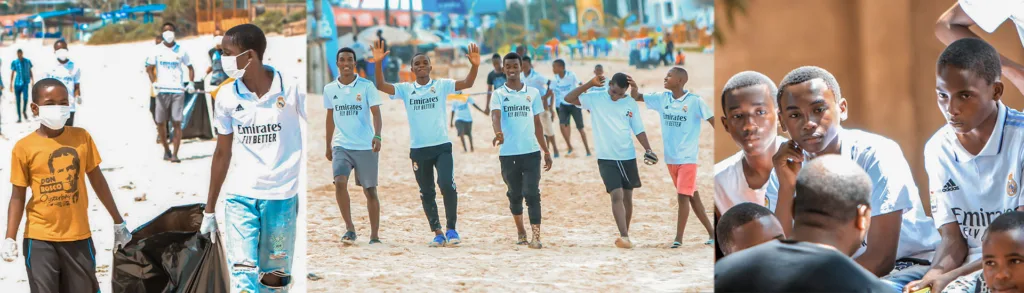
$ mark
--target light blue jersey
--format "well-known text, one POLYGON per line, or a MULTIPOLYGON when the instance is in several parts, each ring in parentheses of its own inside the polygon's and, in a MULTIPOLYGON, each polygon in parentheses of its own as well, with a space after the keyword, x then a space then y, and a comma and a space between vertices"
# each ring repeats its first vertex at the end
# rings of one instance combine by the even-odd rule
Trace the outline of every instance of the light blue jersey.
POLYGON ((633 136, 645 132, 637 102, 633 99, 627 96, 613 102, 608 92, 597 92, 585 93, 580 96, 581 107, 586 110, 590 109, 598 159, 609 160, 631 160, 637 158, 633 142, 633 136))
POLYGON ((323 88, 323 98, 325 108, 333 110, 333 117, 335 126, 332 143, 332 147, 339 147, 349 150, 371 150, 374 133, 370 108, 382 104, 379 94, 374 84, 366 79, 358 77, 350 84, 343 84, 336 79, 323 88))
POLYGON ((476 102, 469 96, 465 102, 456 100, 452 102, 452 111, 455 112, 455 121, 471 122, 473 121, 470 108, 471 104, 476 102))
POLYGON ((507 85, 494 91, 490 106, 493 111, 500 111, 501 117, 501 128, 504 138, 504 142, 500 147, 499 156, 513 156, 538 152, 540 148, 536 137, 534 117, 545 111, 538 91, 534 88, 525 86, 519 91, 510 89, 507 85))
POLYGON ((414 81, 395 84, 395 94, 390 98, 404 101, 410 128, 410 148, 416 148, 430 147, 452 142, 448 136, 446 102, 447 96, 455 92, 455 81, 451 79, 432 79, 425 85, 419 85, 414 81))
POLYGON ((649 94, 644 94, 644 100, 647 108, 660 114, 664 147, 664 160, 666 164, 696 164, 699 150, 699 138, 703 122, 713 117, 713 113, 704 101, 702 97, 687 91, 678 99, 674 98, 671 91, 649 94))
POLYGON ((564 99, 566 95, 580 84, 580 81, 575 74, 567 70, 564 77, 560 77, 556 74, 553 78, 550 86, 556 101, 556 105, 569 105, 564 99))

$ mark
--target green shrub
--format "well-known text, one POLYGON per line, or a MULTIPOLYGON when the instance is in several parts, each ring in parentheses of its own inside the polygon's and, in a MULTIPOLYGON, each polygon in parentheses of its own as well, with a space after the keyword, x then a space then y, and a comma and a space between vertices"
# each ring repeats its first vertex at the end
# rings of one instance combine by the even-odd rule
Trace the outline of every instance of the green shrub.
POLYGON ((89 45, 99 45, 120 43, 151 40, 160 33, 160 23, 155 22, 144 24, 134 21, 123 21, 119 23, 107 25, 93 33, 88 42, 89 45))
POLYGON ((289 23, 290 22, 295 22, 303 20, 306 18, 306 12, 304 11, 297 11, 292 13, 291 13, 288 18, 289 23))
POLYGON ((262 29, 266 33, 281 33, 283 30, 283 25, 285 18, 284 12, 276 11, 268 11, 256 17, 253 23, 262 29))

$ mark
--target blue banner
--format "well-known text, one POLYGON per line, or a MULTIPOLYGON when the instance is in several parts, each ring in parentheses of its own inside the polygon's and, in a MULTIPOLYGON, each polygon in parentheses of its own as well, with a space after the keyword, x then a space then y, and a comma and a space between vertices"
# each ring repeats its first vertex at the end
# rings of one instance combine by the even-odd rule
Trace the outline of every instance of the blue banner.
POLYGON ((445 13, 464 14, 468 13, 467 5, 466 0, 422 0, 422 7, 423 11, 445 13))

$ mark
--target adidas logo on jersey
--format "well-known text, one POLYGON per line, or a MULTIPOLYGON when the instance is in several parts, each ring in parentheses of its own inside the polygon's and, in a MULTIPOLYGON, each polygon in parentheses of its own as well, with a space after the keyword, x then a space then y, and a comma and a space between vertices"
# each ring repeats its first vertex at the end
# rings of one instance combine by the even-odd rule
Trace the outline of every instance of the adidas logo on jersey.
POLYGON ((412 95, 415 95, 416 93, 415 89, 412 93, 412 95))
POLYGON ((505 97, 504 100, 504 102, 509 102, 509 101, 508 97, 505 97))
POLYGON ((946 192, 957 191, 961 189, 950 179, 943 187, 940 191, 942 192, 946 192))
POLYGON ((245 109, 242 107, 243 106, 239 104, 235 109, 235 111, 242 111, 245 109))
POLYGON ((333 96, 333 100, 337 100, 339 98, 336 96, 337 95, 333 96))

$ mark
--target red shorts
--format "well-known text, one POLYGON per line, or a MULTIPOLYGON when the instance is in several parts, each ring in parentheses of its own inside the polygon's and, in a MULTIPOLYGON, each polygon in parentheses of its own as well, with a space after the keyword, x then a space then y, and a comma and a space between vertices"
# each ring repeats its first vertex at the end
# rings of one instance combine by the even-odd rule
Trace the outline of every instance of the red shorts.
POLYGON ((678 165, 668 164, 669 173, 677 190, 678 194, 689 196, 693 196, 696 188, 696 182, 697 164, 682 164, 678 165))

